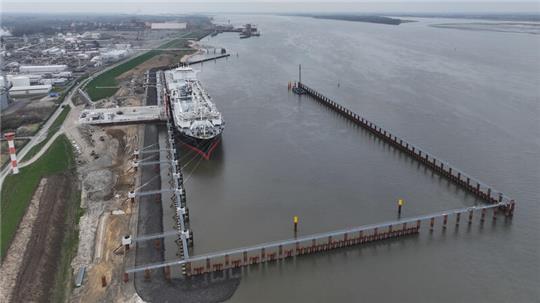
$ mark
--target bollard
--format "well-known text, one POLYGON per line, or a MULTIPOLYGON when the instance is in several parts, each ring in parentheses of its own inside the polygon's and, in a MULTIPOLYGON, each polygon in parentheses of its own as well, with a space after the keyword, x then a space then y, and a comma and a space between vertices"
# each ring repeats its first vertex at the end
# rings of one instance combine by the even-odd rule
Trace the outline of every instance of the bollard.
POLYGON ((225 255, 225 266, 228 267, 229 265, 229 255, 225 255))
POLYGON ((468 225, 472 224, 473 214, 473 210, 469 210, 468 224, 470 224, 468 225))
POLYGON ((460 217, 461 213, 457 213, 456 218, 456 226, 458 226, 460 222, 460 217))
POLYGON ((515 202, 514 200, 511 200, 509 206, 508 204, 505 208, 505 216, 507 216, 508 217, 513 215, 514 206, 515 202))
POLYGON ((443 217, 443 229, 446 229, 447 225, 448 217, 449 216, 445 214, 443 217))
POLYGON ((189 262, 185 264, 186 274, 187 276, 191 276, 192 274, 191 267, 191 263, 189 262))
POLYGON ((513 200, 511 201, 510 210, 510 216, 513 216, 515 208, 515 201, 513 200))
POLYGON ((485 221, 486 209, 484 209, 486 208, 482 209, 481 214, 481 222, 483 223, 485 221))
POLYGON ((434 228, 434 223, 435 219, 433 216, 430 220, 430 231, 432 232, 434 228))
POLYGON ((403 199, 399 199, 398 202, 398 213, 400 216, 402 209, 403 204, 404 206, 404 201, 403 199))
POLYGON ((497 207, 494 207, 493 210, 493 221, 496 221, 497 209, 497 207))
POLYGON ((106 287, 107 285, 106 277, 104 274, 101 278, 102 287, 106 287))
POLYGON ((165 266, 164 269, 164 275, 166 280, 169 281, 171 280, 171 275, 170 268, 169 266, 165 266))
POLYGON ((151 280, 150 271, 147 269, 145 269, 144 272, 144 279, 145 281, 149 281, 151 280))
POLYGON ((421 225, 421 220, 417 220, 416 229, 419 230, 421 225))

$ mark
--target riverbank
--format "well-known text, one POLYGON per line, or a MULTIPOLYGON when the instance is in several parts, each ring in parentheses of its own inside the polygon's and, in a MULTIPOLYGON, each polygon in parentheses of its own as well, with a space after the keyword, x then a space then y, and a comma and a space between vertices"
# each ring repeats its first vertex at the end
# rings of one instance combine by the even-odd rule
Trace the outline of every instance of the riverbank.
POLYGON ((86 91, 93 101, 95 101, 113 96, 118 91, 122 85, 118 81, 118 77, 151 59, 157 56, 169 53, 174 55, 181 56, 188 53, 189 51, 183 49, 188 47, 190 39, 198 40, 209 34, 209 31, 201 30, 187 31, 175 39, 161 45, 155 49, 142 53, 115 67, 101 74, 90 81, 85 89, 86 91))

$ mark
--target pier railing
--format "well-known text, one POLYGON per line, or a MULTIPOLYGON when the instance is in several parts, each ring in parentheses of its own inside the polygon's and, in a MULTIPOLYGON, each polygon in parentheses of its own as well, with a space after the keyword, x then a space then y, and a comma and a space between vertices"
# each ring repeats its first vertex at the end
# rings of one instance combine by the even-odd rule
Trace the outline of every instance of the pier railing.
MULTIPOLYGON (((169 268, 173 266, 185 266, 187 276, 201 274, 269 262, 311 254, 356 245, 417 234, 425 221, 429 222, 429 231, 433 232, 436 222, 442 225, 442 229, 446 229, 451 224, 458 227, 463 220, 465 224, 469 225, 473 223, 473 217, 480 212, 480 222, 484 223, 489 210, 491 210, 492 220, 496 220, 500 208, 505 206, 504 202, 486 205, 455 209, 392 221, 355 227, 328 232, 297 237, 279 241, 263 243, 255 245, 194 256, 188 258, 139 266, 126 270, 126 274, 144 271, 148 277, 151 270, 169 268), (452 218, 454 223, 449 223, 452 218)), ((512 215, 513 208, 505 208, 504 215, 508 216, 512 215)))
POLYGON ((334 101, 315 90, 302 83, 297 83, 298 87, 302 88, 305 92, 317 101, 332 109, 363 128, 369 131, 387 143, 395 147, 431 169, 437 173, 445 177, 467 191, 475 195, 481 199, 489 203, 497 203, 508 206, 515 202, 510 197, 473 177, 454 167, 447 162, 439 159, 422 149, 394 135, 387 130, 364 118, 358 114, 334 101))

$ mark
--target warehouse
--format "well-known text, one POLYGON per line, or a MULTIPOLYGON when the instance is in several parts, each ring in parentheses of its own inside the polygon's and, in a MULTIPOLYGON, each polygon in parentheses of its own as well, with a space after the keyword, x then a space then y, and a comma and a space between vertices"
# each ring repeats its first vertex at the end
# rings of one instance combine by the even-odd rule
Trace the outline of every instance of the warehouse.
POLYGON ((22 73, 34 73, 38 74, 49 73, 57 73, 65 71, 68 69, 67 65, 21 65, 19 68, 19 72, 22 73))

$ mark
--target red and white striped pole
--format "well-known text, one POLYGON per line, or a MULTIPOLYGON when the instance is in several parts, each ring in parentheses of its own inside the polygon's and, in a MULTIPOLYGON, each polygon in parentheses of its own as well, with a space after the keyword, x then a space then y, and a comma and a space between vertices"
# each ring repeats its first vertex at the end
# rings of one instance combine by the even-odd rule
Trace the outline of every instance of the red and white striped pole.
POLYGON ((4 135, 8 143, 9 152, 10 156, 12 170, 13 174, 18 174, 19 172, 17 160, 16 155, 16 151, 15 147, 14 142, 15 133, 11 132, 4 135))

